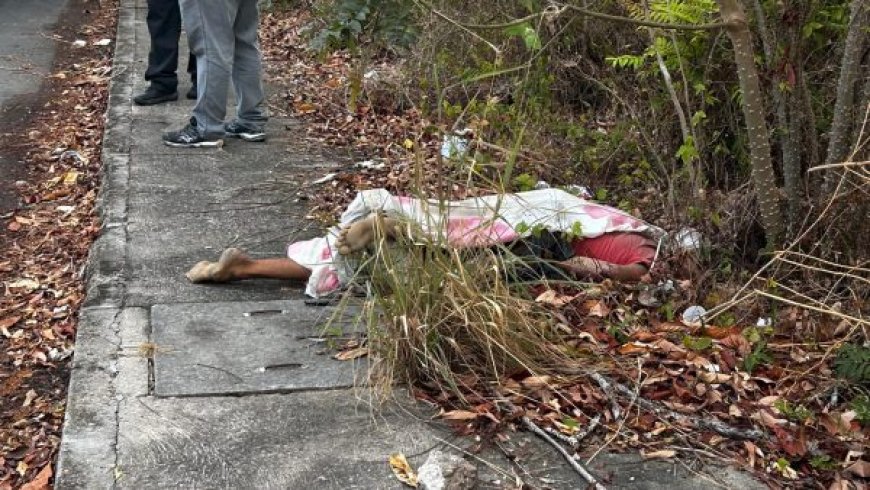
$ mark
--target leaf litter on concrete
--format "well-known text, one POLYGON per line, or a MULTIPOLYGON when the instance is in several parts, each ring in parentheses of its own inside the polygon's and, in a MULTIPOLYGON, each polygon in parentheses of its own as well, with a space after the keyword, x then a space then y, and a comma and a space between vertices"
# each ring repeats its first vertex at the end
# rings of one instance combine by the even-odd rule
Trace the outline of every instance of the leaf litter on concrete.
MULTIPOLYGON (((769 319, 758 305, 735 309, 712 324, 680 321, 679 313, 697 301, 690 281, 671 282, 667 264, 654 273, 650 283, 630 287, 606 282, 592 287, 538 287, 531 295, 558 320, 560 349, 577 360, 576 365, 562 367, 545 376, 519 370, 502 378, 494 391, 488 381, 470 376, 462 379, 463 397, 431 386, 414 387, 414 395, 442 407, 440 417, 462 434, 487 435, 499 441, 529 420, 588 463, 602 450, 637 450, 643 458, 673 460, 693 471, 710 461, 747 469, 772 487, 804 487, 839 489, 866 489, 870 430, 870 401, 846 403, 843 396, 847 389, 867 390, 859 385, 850 388, 835 374, 835 351, 854 334, 858 325, 793 306, 776 309, 776 319, 769 319)), ((434 196, 460 198, 487 192, 487 188, 471 184, 438 156, 443 136, 454 130, 447 122, 426 120, 416 109, 378 103, 364 91, 366 80, 396 70, 394 58, 370 66, 360 78, 354 59, 345 50, 321 57, 308 51, 304 31, 311 21, 306 10, 274 10, 264 15, 261 35, 269 80, 280 89, 270 100, 274 112, 303 120, 310 141, 349 149, 362 164, 338 167, 311 190, 312 217, 332 221, 360 189, 383 187, 398 193, 416 192, 434 196), (425 174, 415 173, 415 161, 429 168, 425 174)))
POLYGON ((112 63, 112 46, 100 40, 113 38, 117 14, 116 2, 82 3, 82 23, 59 33, 55 38, 69 48, 60 50, 52 73, 45 81, 46 104, 36 108, 30 122, 13 132, 2 135, 2 146, 21 157, 27 166, 27 178, 15 183, 23 206, 0 218, 3 229, 0 237, 0 377, 0 488, 27 488, 33 490, 51 488, 52 468, 60 440, 69 372, 79 312, 84 297, 83 274, 89 247, 101 229, 93 209, 100 180, 101 150, 108 86, 112 63))

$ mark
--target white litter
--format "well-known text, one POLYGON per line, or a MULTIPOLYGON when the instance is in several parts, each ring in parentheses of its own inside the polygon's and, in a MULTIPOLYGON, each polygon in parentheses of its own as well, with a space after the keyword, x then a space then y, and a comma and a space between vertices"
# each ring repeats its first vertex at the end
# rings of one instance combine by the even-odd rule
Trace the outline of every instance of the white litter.
POLYGON ((386 165, 383 161, 371 160, 365 160, 367 161, 362 161, 355 163, 354 167, 366 169, 379 170, 384 169, 386 165))
POLYGON ((98 46, 106 46, 110 44, 112 40, 108 38, 104 38, 102 39, 94 42, 93 45, 98 46))
POLYGON ((324 176, 323 177, 312 182, 312 184, 319 184, 326 183, 331 181, 335 178, 337 174, 335 173, 329 173, 324 176))
POLYGON ((468 140, 461 136, 453 135, 445 135, 442 141, 440 152, 442 157, 451 159, 464 157, 468 151, 468 140))
POLYGON ((674 235, 674 241, 680 249, 687 251, 694 251, 700 249, 702 241, 702 234, 693 228, 682 228, 674 235))
POLYGON ((682 322, 688 326, 692 326, 700 324, 704 316, 707 312, 705 308, 698 305, 694 305, 687 308, 684 311, 682 315, 682 322))
POLYGON ((75 47, 83 47, 87 45, 86 41, 82 40, 76 40, 71 44, 75 47))

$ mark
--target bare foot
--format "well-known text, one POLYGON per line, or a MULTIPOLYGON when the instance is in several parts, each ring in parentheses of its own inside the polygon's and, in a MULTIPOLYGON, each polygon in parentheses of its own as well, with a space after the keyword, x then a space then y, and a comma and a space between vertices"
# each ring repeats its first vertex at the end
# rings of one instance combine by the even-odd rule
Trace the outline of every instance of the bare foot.
POLYGON ((336 244, 339 254, 344 255, 348 255, 363 249, 373 242, 378 235, 386 235, 387 237, 394 238, 402 232, 398 222, 395 218, 389 218, 380 213, 373 213, 363 219, 346 226, 340 231, 336 244))
POLYGON ((217 263, 206 261, 201 261, 192 267, 185 275, 190 282, 195 283, 209 282, 213 274, 213 270, 217 263))
POLYGON ((186 273, 186 277, 193 283, 208 282, 226 282, 234 280, 239 277, 238 271, 242 267, 249 263, 251 259, 245 255, 242 251, 236 248, 227 248, 221 255, 218 262, 213 262, 203 261, 198 263, 186 273))

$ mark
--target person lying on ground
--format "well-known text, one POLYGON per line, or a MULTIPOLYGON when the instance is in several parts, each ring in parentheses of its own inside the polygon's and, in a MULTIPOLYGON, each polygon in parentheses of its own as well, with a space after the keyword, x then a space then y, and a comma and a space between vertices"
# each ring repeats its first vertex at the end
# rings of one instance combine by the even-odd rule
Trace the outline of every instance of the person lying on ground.
POLYGON ((441 201, 395 196, 383 189, 362 190, 348 206, 341 218, 341 227, 332 228, 325 236, 289 244, 287 258, 251 259, 238 249, 225 250, 217 262, 202 261, 187 273, 192 282, 220 282, 250 278, 266 278, 307 280, 306 294, 316 297, 333 291, 348 283, 355 274, 349 255, 365 248, 382 232, 384 238, 410 237, 416 243, 428 243, 452 249, 490 248, 500 253, 506 250, 532 266, 523 268, 521 280, 531 279, 535 276, 593 279, 610 278, 622 281, 639 281, 647 272, 655 258, 659 238, 665 236, 663 231, 615 208, 591 202, 557 189, 482 196, 458 201, 441 201))
MULTIPOLYGON (((640 233, 614 232, 591 238, 576 238, 566 242, 573 257, 552 261, 553 265, 566 272, 569 277, 576 279, 602 279, 607 278, 627 282, 639 282, 647 273, 656 255, 657 243, 640 233)), ((217 262, 202 261, 196 264, 185 276, 192 282, 225 282, 255 278, 265 278, 291 280, 308 280, 312 270, 286 257, 253 259, 237 248, 229 248, 223 252, 217 262)), ((397 219, 379 215, 375 213, 342 229, 337 240, 339 254, 348 255, 363 250, 376 240, 380 229, 387 238, 398 239, 406 230, 397 219)), ((543 239, 519 240, 508 245, 507 249, 519 256, 545 258, 564 253, 565 239, 554 235, 543 239), (553 251, 554 246, 562 250, 553 251)))

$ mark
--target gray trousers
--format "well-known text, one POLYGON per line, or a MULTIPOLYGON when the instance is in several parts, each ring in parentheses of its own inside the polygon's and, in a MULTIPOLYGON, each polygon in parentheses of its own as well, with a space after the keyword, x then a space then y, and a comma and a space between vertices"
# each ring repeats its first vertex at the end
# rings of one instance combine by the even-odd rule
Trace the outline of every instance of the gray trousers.
POLYGON ((197 58, 197 77, 198 97, 192 113, 200 134, 206 137, 223 137, 229 84, 231 79, 234 86, 237 104, 237 120, 249 129, 262 130, 267 118, 264 104, 261 59, 258 43, 258 13, 257 0, 180 0, 183 21, 186 28, 191 51, 197 58))

